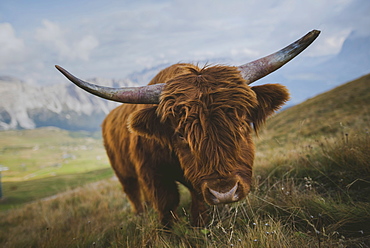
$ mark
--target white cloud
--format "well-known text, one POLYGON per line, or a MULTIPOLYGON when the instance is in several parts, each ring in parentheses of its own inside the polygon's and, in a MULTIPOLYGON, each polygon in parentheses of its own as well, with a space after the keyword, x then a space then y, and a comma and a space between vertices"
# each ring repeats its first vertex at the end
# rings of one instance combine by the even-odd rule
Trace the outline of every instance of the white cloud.
POLYGON ((25 47, 24 43, 22 39, 16 37, 15 32, 11 24, 7 23, 0 23, 0 67, 3 67, 8 66, 12 64, 17 63, 23 60, 25 56, 25 47))
POLYGON ((345 40, 351 32, 351 30, 343 30, 336 33, 333 33, 324 37, 319 44, 316 45, 315 53, 312 55, 320 55, 335 54, 339 53, 345 40))
POLYGON ((88 35, 83 37, 81 37, 83 38, 73 45, 75 46, 72 48, 77 56, 78 57, 84 60, 88 60, 90 54, 99 44, 98 40, 93 36, 92 35, 88 35))
POLYGON ((38 28, 36 32, 35 38, 39 41, 46 45, 48 48, 57 53, 60 59, 79 60, 83 60, 87 61, 92 51, 99 45, 99 41, 94 36, 90 35, 82 35, 80 34, 75 36, 62 29, 59 25, 48 20, 43 20, 42 27, 38 28))

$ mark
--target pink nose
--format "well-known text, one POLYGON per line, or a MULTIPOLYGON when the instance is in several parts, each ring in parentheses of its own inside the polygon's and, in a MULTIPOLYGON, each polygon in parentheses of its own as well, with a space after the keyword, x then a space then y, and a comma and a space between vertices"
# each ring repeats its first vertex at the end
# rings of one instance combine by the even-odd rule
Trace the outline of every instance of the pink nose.
POLYGON ((225 192, 221 192, 208 188, 208 189, 210 193, 209 197, 213 204, 222 204, 234 202, 239 200, 240 199, 238 193, 237 195, 238 183, 236 183, 231 189, 225 192))

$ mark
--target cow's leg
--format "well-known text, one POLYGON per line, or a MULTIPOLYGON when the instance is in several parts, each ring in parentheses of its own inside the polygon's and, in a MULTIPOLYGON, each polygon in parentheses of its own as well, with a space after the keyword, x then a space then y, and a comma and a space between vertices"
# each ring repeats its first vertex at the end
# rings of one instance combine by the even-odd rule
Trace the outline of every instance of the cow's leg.
POLYGON ((145 177, 141 178, 141 183, 144 187, 144 195, 149 199, 147 199, 158 213, 162 224, 167 227, 169 227, 172 225, 173 221, 177 219, 177 216, 175 212, 179 204, 180 197, 179 195, 178 186, 173 179, 164 178, 158 175, 154 176, 148 176, 150 177, 145 177))
POLYGON ((123 188, 123 190, 126 194, 131 204, 132 211, 137 214, 143 212, 143 206, 142 202, 141 191, 138 179, 133 164, 126 160, 118 159, 116 157, 116 153, 107 145, 105 145, 108 157, 110 161, 111 165, 123 188))
POLYGON ((123 189, 127 196, 131 204, 132 210, 133 212, 137 214, 142 213, 144 209, 143 206, 142 202, 140 186, 137 178, 131 177, 119 177, 119 179, 123 187, 123 189))
POLYGON ((192 218, 191 222, 193 226, 199 227, 203 227, 207 224, 209 223, 209 213, 208 215, 209 210, 206 204, 202 198, 202 196, 191 190, 190 191, 192 199, 191 208, 191 216, 192 218))

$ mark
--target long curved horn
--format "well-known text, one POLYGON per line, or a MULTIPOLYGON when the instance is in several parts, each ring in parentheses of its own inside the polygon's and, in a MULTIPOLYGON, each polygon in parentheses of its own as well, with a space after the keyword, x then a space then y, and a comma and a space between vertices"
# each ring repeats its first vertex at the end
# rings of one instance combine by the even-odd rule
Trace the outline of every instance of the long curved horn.
POLYGON ((298 40, 277 52, 267 56, 259 59, 240 66, 238 68, 243 78, 246 79, 248 84, 250 84, 259 79, 265 76, 278 69, 288 62, 300 53, 305 49, 317 38, 320 33, 321 32, 317 30, 313 30, 298 40))
POLYGON ((65 76, 72 82, 81 88, 97 96, 110 100, 124 103, 143 104, 158 104, 161 93, 165 85, 164 83, 144 86, 140 87, 133 87, 117 88, 105 87, 92 84, 84 81, 74 76, 60 66, 56 65, 55 67, 65 76))

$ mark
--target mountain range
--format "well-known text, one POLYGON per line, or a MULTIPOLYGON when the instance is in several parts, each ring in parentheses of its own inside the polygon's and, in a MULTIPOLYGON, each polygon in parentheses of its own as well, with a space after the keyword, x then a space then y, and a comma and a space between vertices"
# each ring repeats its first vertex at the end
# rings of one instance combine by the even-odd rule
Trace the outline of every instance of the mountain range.
MULTIPOLYGON (((77 130, 96 131, 100 129, 100 125, 106 114, 120 104, 99 98, 85 92, 67 81, 63 84, 58 84, 50 86, 38 86, 26 84, 22 80, 10 77, 0 76, 0 130, 21 129, 31 129, 46 126, 54 126, 68 130, 77 130)), ((257 83, 281 82, 289 88, 293 98, 289 105, 294 105, 302 101, 366 74, 370 73, 370 36, 364 38, 353 31, 344 42, 341 50, 336 56, 319 60, 312 58, 296 59, 295 63, 291 63, 283 69, 275 72, 257 83)), ((125 79, 119 80, 95 78, 87 80, 95 84, 115 87, 136 86, 145 84, 162 69, 168 66, 168 64, 162 64, 139 72, 134 72, 125 79)))
MULTIPOLYGON (((105 100, 87 93, 70 83, 41 87, 27 84, 17 79, 6 77, 0 77, 0 130, 19 129, 31 129, 46 126, 53 126, 68 130, 78 130, 95 131, 99 129, 101 122, 108 112, 119 104, 117 103, 105 100)), ((108 80, 95 78, 88 81, 97 84, 115 87, 136 86, 129 80, 108 80)))

